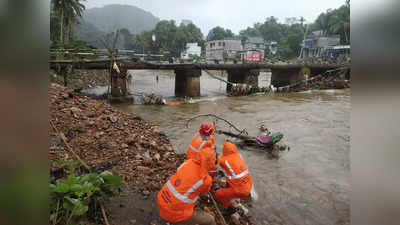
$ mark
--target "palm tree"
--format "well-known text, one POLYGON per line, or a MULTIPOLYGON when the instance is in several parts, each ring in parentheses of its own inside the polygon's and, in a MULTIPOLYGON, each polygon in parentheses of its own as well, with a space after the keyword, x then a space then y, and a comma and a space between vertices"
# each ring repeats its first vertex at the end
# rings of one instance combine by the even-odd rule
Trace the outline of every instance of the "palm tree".
POLYGON ((331 21, 330 32, 333 34, 339 34, 341 37, 341 42, 345 44, 349 44, 350 24, 350 8, 347 4, 345 5, 344 5, 339 8, 332 11, 332 16, 331 21))
POLYGON ((321 13, 315 21, 317 29, 321 29, 323 33, 324 37, 325 36, 329 35, 332 29, 333 21, 332 11, 331 10, 327 10, 326 13, 321 13))
POLYGON ((87 0, 51 0, 52 5, 53 9, 57 12, 60 17, 60 43, 64 45, 65 39, 66 36, 68 41, 71 39, 72 25, 78 22, 78 18, 82 17, 82 14, 85 9, 85 6, 81 3, 87 0))

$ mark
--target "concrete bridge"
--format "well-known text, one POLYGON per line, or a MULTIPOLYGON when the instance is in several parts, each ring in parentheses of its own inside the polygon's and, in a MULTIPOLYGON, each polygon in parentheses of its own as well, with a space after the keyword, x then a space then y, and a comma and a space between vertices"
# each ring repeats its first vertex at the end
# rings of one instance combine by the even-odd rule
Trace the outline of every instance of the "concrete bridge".
MULTIPOLYGON (((253 86, 258 86, 258 78, 260 70, 265 69, 270 69, 272 74, 271 79, 271 84, 277 87, 288 85, 303 79, 301 72, 304 68, 308 68, 310 76, 318 75, 326 71, 342 67, 349 67, 349 64, 282 64, 260 63, 219 64, 197 63, 173 64, 159 64, 135 60, 119 59, 121 60, 114 60, 119 69, 111 69, 111 94, 115 97, 126 95, 126 80, 127 70, 174 70, 176 75, 175 80, 175 95, 179 97, 187 96, 190 97, 196 97, 200 96, 200 78, 202 70, 226 70, 228 74, 228 82, 233 83, 249 84, 253 86)), ((91 70, 109 70, 114 63, 109 60, 82 60, 78 62, 70 60, 53 60, 49 62, 50 68, 60 72, 66 80, 69 68, 91 70)), ((226 88, 228 92, 232 89, 229 83, 226 88)))

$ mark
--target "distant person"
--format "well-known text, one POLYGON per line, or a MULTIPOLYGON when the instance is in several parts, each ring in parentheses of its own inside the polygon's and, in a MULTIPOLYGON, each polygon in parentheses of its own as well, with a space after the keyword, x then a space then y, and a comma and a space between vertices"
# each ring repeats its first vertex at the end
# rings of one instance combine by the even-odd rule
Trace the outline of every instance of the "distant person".
POLYGON ((216 199, 228 208, 231 206, 231 200, 238 198, 245 198, 249 197, 253 186, 252 178, 244 161, 241 156, 237 151, 237 146, 227 141, 225 141, 223 148, 223 153, 222 157, 218 157, 218 163, 222 168, 226 176, 227 187, 216 190, 215 195, 216 199))
POLYGON ((175 174, 171 176, 166 184, 161 189, 157 196, 157 202, 160 217, 169 222, 175 224, 196 225, 194 224, 203 225, 216 225, 215 219, 212 215, 200 209, 193 210, 200 194, 205 194, 209 192, 212 184, 212 177, 207 173, 214 159, 211 157, 206 157, 206 155, 202 155, 200 162, 190 159, 184 162, 178 169, 175 174))
MULTIPOLYGON (((194 137, 191 142, 187 149, 186 156, 187 160, 192 159, 196 161, 200 161, 200 156, 201 154, 205 154, 214 156, 216 161, 216 158, 215 148, 214 141, 215 143, 214 132, 215 128, 213 123, 202 123, 199 130, 194 137)), ((214 164, 209 172, 214 177, 217 173, 217 168, 216 164, 214 164)))

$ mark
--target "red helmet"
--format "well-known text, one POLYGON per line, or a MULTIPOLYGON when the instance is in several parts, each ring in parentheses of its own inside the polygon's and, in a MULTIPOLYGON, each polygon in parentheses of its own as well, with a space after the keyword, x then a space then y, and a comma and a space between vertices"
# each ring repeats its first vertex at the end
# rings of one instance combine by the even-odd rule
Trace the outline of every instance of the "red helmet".
POLYGON ((211 124, 209 123, 202 123, 200 127, 199 133, 203 135, 211 135, 213 133, 213 129, 211 124))

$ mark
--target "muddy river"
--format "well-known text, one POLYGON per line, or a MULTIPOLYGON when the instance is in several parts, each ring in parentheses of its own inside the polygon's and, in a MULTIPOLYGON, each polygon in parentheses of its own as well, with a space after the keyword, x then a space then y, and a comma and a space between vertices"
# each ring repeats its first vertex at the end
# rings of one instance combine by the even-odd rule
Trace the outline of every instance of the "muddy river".
MULTIPOLYGON (((349 224, 350 216, 350 158, 350 90, 332 90, 295 93, 273 93, 265 95, 240 97, 225 97, 226 84, 210 77, 204 73, 201 77, 201 89, 202 97, 193 100, 191 104, 185 104, 174 106, 115 105, 125 111, 133 112, 159 126, 161 131, 165 132, 176 149, 183 154, 200 124, 205 118, 195 120, 189 128, 185 127, 186 119, 199 114, 212 113, 223 117, 241 128, 245 128, 250 135, 259 135, 259 126, 263 124, 272 131, 280 131, 285 135, 281 142, 291 147, 290 151, 282 153, 280 159, 272 159, 264 153, 241 148, 240 151, 246 162, 252 175, 259 198, 250 210, 258 224, 318 225, 349 224)), ((152 71, 131 71, 133 78, 130 90, 135 93, 156 93, 174 100, 174 72, 152 71)), ((217 151, 221 153, 222 144, 228 137, 221 135, 216 135, 216 143, 217 151)), ((259 85, 264 86, 269 84, 270 73, 262 73, 259 79, 259 85)), ((230 130, 227 125, 220 121, 216 125, 221 129, 230 130)))

